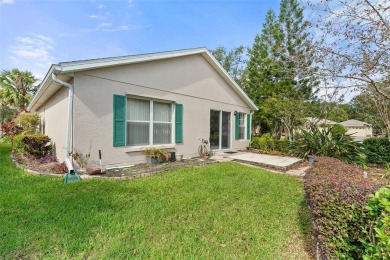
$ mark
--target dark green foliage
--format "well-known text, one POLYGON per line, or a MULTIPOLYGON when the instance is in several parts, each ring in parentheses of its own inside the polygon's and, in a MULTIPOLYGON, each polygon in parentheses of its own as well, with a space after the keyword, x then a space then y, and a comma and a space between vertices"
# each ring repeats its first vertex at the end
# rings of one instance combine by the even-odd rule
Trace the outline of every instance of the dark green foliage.
POLYGON ((219 46, 214 50, 210 50, 214 57, 237 83, 242 87, 244 82, 246 78, 246 71, 245 69, 246 65, 246 48, 243 46, 239 46, 228 51, 225 47, 219 46))
POLYGON ((365 228, 361 236, 361 241, 364 247, 365 251, 362 259, 390 259, 390 190, 388 186, 388 188, 384 187, 379 190, 375 194, 370 200, 366 208, 368 221, 367 220, 365 228))
POLYGON ((348 163, 353 163, 361 165, 365 163, 364 155, 361 144, 353 141, 350 135, 344 134, 338 126, 319 128, 315 125, 311 125, 310 130, 303 130, 291 144, 292 153, 296 156, 303 158, 307 157, 309 155, 314 155, 331 157, 340 159, 348 163))
POLYGON ((363 141, 365 152, 367 156, 367 162, 370 163, 381 164, 390 163, 390 139, 387 137, 382 137, 380 138, 368 138, 363 141))
POLYGON ((23 147, 24 150, 27 154, 31 155, 36 158, 39 159, 47 155, 51 150, 50 139, 48 136, 42 135, 27 135, 22 139, 23 147))
POLYGON ((361 239, 369 241, 367 235, 362 233, 368 222, 365 209, 369 199, 369 195, 375 192, 379 187, 370 182, 368 179, 363 177, 363 171, 351 165, 348 165, 336 159, 321 157, 317 157, 313 168, 305 177, 304 183, 306 194, 308 199, 312 214, 315 238, 319 244, 321 254, 327 259, 331 258, 340 259, 360 259, 364 253, 364 248, 361 242, 361 239))
POLYGON ((314 54, 310 42, 310 36, 308 32, 308 24, 303 21, 303 10, 299 5, 298 1, 294 0, 281 0, 280 13, 278 18, 273 11, 269 9, 261 34, 256 36, 254 43, 249 53, 249 60, 247 69, 248 75, 246 90, 248 94, 259 108, 254 115, 254 123, 261 125, 262 129, 269 129, 275 137, 280 132, 283 126, 292 138, 294 130, 305 111, 308 104, 314 97, 313 87, 317 86, 318 82, 315 76, 316 69, 313 63, 314 54), (283 104, 288 104, 288 109, 284 109, 283 104))
POLYGON ((24 143, 22 141, 26 135, 20 134, 17 135, 13 137, 12 145, 12 149, 14 152, 25 153, 24 147, 24 143))
POLYGON ((260 137, 253 137, 250 143, 250 147, 257 149, 259 149, 261 153, 286 154, 290 153, 289 152, 289 147, 290 143, 291 142, 286 139, 273 139, 269 133, 265 133, 267 134, 264 134, 260 137))

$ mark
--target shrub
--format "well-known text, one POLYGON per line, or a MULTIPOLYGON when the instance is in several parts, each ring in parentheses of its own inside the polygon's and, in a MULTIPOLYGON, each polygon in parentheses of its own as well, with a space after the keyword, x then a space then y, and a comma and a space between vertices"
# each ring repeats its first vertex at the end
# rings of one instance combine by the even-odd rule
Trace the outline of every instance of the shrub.
POLYGON ((250 147, 257 149, 258 149, 263 153, 279 155, 288 154, 289 152, 290 141, 286 139, 273 139, 269 133, 265 133, 267 134, 264 134, 260 137, 252 137, 252 139, 250 143, 250 147))
POLYGON ((366 226, 363 232, 361 237, 361 241, 364 247, 365 251, 362 259, 390 259, 390 189, 383 187, 372 196, 366 208, 369 221, 367 221, 366 226))
POLYGON ((25 135, 21 134, 20 134, 13 137, 12 146, 13 151, 15 151, 24 154, 25 152, 25 146, 23 142, 25 135))
POLYGON ((274 150, 279 151, 283 153, 289 153, 290 141, 286 139, 281 139, 277 140, 274 140, 274 150))
POLYGON ((11 140, 9 136, 5 135, 0 139, 0 143, 11 144, 11 140))
POLYGON ((24 151, 29 154, 38 159, 39 159, 47 155, 51 150, 50 139, 48 136, 42 135, 26 135, 22 140, 22 142, 24 146, 24 151))
POLYGON ((312 125, 310 130, 304 130, 297 136, 297 140, 291 143, 292 154, 299 157, 304 158, 310 155, 326 156, 340 159, 348 163, 353 163, 361 165, 365 164, 365 158, 361 144, 353 141, 350 135, 345 134, 341 134, 337 126, 328 128, 319 128, 312 125))
POLYGON ((22 129, 16 125, 15 125, 14 121, 10 121, 10 122, 3 124, 1 128, 2 128, 3 133, 10 138, 12 144, 13 141, 13 138, 17 135, 22 133, 22 129))
POLYGON ((57 163, 55 164, 51 167, 51 171, 54 173, 62 174, 63 173, 67 173, 68 171, 67 167, 65 163, 66 162, 61 162, 63 163, 57 163))
POLYGON ((374 138, 376 137, 372 138, 368 138, 363 141, 363 145, 364 147, 365 153, 367 156, 367 162, 370 163, 381 164, 385 164, 386 162, 390 162, 390 139, 387 137, 374 138))
POLYGON ((39 114, 35 112, 33 113, 24 111, 24 112, 19 113, 13 121, 15 122, 15 125, 21 128, 23 134, 29 135, 37 133, 37 130, 40 122, 40 118, 39 114))
POLYGON ((374 193, 379 187, 363 177, 363 172, 354 166, 346 164, 339 160, 333 158, 317 157, 316 162, 310 172, 306 174, 304 181, 305 190, 308 200, 312 215, 314 234, 319 246, 320 251, 323 257, 327 258, 357 259, 361 258, 364 252, 364 247, 361 240, 366 240, 368 235, 362 237, 362 233, 367 222, 365 210, 370 194, 374 193))

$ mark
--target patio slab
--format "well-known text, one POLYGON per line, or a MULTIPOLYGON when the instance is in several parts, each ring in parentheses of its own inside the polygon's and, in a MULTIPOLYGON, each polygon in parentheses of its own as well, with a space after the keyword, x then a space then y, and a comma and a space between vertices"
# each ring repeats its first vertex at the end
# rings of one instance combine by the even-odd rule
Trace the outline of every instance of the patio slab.
POLYGON ((285 172, 298 163, 302 162, 302 159, 294 157, 280 156, 269 155, 250 153, 240 153, 236 154, 230 155, 225 156, 236 161, 254 165, 262 167, 269 168, 285 172))

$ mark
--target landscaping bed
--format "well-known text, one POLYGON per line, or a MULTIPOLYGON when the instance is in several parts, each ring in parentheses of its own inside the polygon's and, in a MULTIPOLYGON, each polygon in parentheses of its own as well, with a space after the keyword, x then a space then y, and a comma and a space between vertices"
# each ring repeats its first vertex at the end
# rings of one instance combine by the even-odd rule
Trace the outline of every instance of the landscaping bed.
POLYGON ((176 170, 185 168, 190 167, 197 167, 204 166, 210 164, 217 163, 217 161, 210 159, 204 160, 206 159, 187 159, 179 162, 178 161, 174 162, 168 162, 157 164, 146 164, 148 163, 134 165, 134 166, 126 168, 118 168, 106 170, 100 174, 96 174, 96 176, 108 177, 135 178, 139 177, 150 176, 160 172, 176 170))

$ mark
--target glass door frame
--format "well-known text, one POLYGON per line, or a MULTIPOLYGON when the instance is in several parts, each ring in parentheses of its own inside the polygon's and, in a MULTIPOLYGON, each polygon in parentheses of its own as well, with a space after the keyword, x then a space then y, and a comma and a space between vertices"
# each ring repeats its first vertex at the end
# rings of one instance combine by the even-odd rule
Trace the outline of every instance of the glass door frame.
MULTIPOLYGON (((231 150, 232 144, 232 112, 228 111, 219 110, 215 109, 210 109, 210 114, 209 121, 211 118, 211 113, 212 111, 219 112, 219 120, 218 124, 219 130, 218 128, 219 134, 219 142, 218 149, 212 148, 211 141, 211 133, 209 133, 210 137, 209 136, 210 148, 211 149, 215 151, 231 150), (228 125, 229 129, 229 134, 228 139, 229 147, 226 148, 222 148, 222 130, 223 124, 222 126, 223 116, 223 112, 228 113, 229 115, 229 119, 230 121, 228 125)), ((211 125, 210 127, 211 130, 211 125)), ((210 123, 211 124, 211 120, 210 123)))

